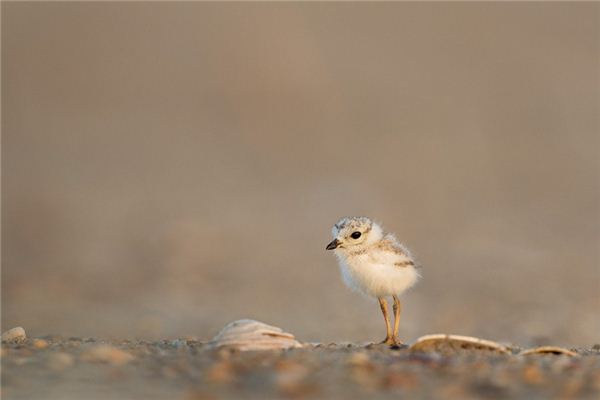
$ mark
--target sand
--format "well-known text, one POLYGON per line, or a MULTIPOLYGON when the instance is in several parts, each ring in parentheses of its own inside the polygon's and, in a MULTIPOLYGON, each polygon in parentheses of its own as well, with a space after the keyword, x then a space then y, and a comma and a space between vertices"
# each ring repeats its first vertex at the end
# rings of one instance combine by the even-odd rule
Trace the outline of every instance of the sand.
POLYGON ((577 356, 553 355, 520 356, 515 348, 503 355, 481 350, 445 352, 414 352, 407 348, 393 349, 383 345, 363 344, 309 344, 299 349, 253 352, 242 352, 225 349, 212 349, 204 342, 188 339, 163 340, 152 342, 133 340, 109 341, 90 338, 67 338, 50 336, 2 343, 2 399, 164 399, 217 399, 313 398, 354 399, 371 397, 392 398, 404 395, 414 398, 521 398, 525 399, 570 398, 600 398, 600 348, 575 350, 577 356))

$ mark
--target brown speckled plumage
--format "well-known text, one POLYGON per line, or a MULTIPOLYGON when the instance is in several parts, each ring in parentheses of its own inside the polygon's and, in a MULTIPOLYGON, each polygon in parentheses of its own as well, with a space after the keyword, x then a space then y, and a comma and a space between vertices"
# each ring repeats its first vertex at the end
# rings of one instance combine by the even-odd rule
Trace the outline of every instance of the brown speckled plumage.
POLYGON ((399 325, 401 306, 398 296, 416 283, 419 278, 412 255, 392 234, 385 234, 382 227, 365 217, 345 217, 338 221, 332 229, 333 240, 326 246, 326 250, 334 250, 339 262, 343 280, 349 287, 366 295, 377 298, 386 323, 386 337, 382 343, 397 345, 401 343, 397 336, 399 325), (393 297, 394 327, 390 323, 388 308, 385 299, 386 295, 393 297))

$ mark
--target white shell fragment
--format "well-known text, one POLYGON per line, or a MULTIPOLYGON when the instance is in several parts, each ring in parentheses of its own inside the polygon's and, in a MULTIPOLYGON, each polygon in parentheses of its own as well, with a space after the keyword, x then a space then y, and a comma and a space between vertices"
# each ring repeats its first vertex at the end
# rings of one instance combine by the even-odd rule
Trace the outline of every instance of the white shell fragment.
POLYGON ((15 327, 1 334, 1 340, 9 342, 14 341, 21 341, 26 339, 26 335, 25 330, 21 327, 15 327))
POLYGON ((223 328, 213 339, 208 345, 214 348, 227 347, 237 349, 242 351, 255 350, 269 350, 295 348, 302 347, 302 344, 295 340, 294 335, 285 332, 280 328, 268 325, 258 321, 247 319, 233 321, 223 328))
POLYGON ((548 354, 559 355, 564 355, 573 357, 578 356, 578 354, 570 350, 563 348, 555 346, 543 346, 535 348, 529 349, 523 351, 518 355, 544 355, 548 354))
POLYGON ((445 334, 432 334, 418 338, 416 342, 410 346, 410 351, 433 352, 437 352, 445 354, 451 354, 466 350, 481 350, 490 351, 502 354, 510 354, 509 348, 493 341, 468 336, 445 334))

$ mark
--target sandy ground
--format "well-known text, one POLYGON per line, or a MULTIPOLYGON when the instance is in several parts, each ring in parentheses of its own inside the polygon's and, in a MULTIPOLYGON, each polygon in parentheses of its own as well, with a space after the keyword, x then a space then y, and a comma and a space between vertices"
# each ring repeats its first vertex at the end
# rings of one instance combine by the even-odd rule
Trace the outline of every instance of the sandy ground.
POLYGON ((281 351, 243 352, 210 349, 206 343, 188 339, 166 340, 152 342, 128 340, 106 341, 89 338, 66 338, 49 336, 15 343, 2 343, 2 399, 144 399, 167 398, 174 399, 257 398, 389 398, 405 395, 415 398, 519 398, 525 399, 572 398, 592 399, 600 396, 600 349, 578 349, 575 357, 551 355, 520 356, 514 355, 496 355, 483 351, 473 351, 450 354, 412 352, 406 348, 394 350, 382 345, 334 344, 311 344, 304 348, 281 351))

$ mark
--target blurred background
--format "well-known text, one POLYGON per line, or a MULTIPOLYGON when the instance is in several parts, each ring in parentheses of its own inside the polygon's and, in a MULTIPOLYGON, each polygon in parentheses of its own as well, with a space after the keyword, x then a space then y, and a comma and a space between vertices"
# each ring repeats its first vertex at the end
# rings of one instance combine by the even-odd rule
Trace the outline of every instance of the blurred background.
POLYGON ((29 334, 149 339, 194 336, 206 341, 232 319, 253 318, 284 328, 304 341, 370 341, 383 338, 384 328, 378 305, 344 288, 334 256, 325 250, 332 224, 343 215, 368 215, 380 221, 414 251, 423 267, 423 280, 404 296, 401 337, 408 342, 423 334, 442 332, 475 335, 522 344, 547 343, 583 346, 598 342, 600 329, 600 155, 600 5, 596 3, 442 3, 252 4, 230 3, 2 3, 2 329, 22 325, 29 334))

